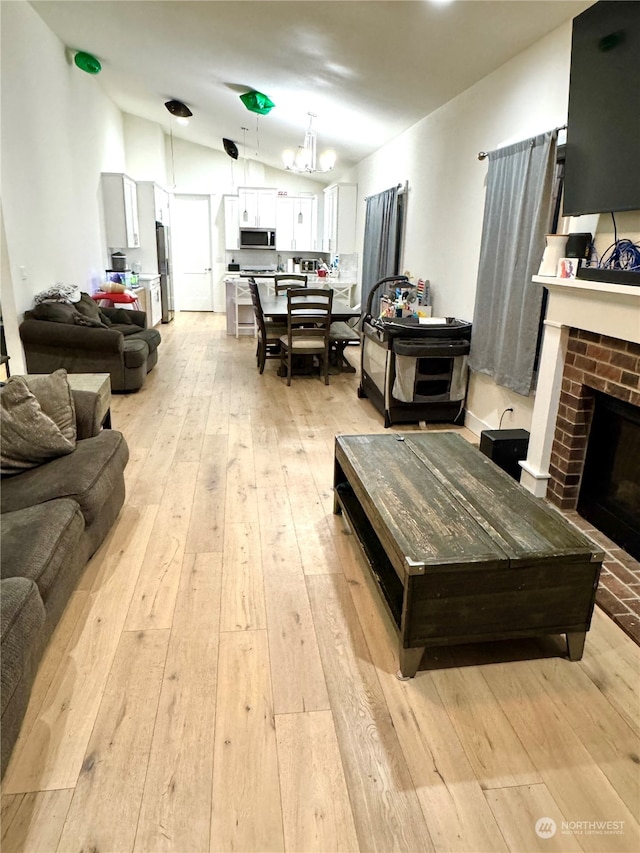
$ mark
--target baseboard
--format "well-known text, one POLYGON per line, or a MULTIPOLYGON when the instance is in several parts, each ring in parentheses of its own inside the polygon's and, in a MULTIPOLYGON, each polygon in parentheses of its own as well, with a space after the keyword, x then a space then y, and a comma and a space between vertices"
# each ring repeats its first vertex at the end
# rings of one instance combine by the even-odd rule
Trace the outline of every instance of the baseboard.
POLYGON ((482 431, 492 429, 491 425, 485 422, 476 416, 467 409, 465 416, 465 427, 479 437, 482 431))

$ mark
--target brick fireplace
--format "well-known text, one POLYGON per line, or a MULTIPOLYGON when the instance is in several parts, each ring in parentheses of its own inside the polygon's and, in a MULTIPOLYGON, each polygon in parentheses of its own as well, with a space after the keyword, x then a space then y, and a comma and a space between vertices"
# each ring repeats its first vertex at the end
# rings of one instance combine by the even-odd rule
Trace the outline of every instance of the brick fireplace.
POLYGON ((521 484, 538 497, 546 497, 605 550, 605 559, 595 602, 640 645, 640 564, 575 511, 588 444, 588 435, 597 394, 603 394, 640 408, 640 287, 535 276, 533 285, 548 288, 548 304, 527 459, 522 464, 521 484))
POLYGON ((575 501, 584 455, 591 405, 589 388, 603 391, 635 405, 640 405, 640 389, 638 381, 638 355, 640 351, 640 287, 579 280, 536 276, 532 286, 545 286, 548 291, 547 310, 527 459, 522 464, 521 484, 536 496, 549 498, 555 501, 575 501))
POLYGON ((640 408, 640 344, 580 329, 571 328, 569 332, 555 430, 550 459, 547 498, 562 509, 576 509, 587 446, 589 429, 594 403, 594 391, 599 391, 640 408))

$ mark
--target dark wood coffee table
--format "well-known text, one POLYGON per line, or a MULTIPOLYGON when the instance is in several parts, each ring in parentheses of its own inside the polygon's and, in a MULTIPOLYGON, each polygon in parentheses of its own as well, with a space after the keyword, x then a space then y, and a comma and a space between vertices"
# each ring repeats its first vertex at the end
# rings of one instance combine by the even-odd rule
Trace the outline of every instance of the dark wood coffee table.
POLYGON ((338 436, 335 443, 334 512, 344 513, 358 541, 399 635, 399 677, 414 677, 425 647, 565 633, 569 659, 580 660, 591 619, 603 553, 546 502, 532 495, 456 433, 413 433, 402 435, 338 436))

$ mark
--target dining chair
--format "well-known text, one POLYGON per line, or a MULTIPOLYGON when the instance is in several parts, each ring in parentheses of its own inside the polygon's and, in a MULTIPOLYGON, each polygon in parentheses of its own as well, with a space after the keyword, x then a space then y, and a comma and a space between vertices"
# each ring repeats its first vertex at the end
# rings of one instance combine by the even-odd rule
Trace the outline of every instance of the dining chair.
POLYGON ((342 371, 342 366, 346 361, 344 354, 346 346, 350 344, 358 344, 362 341, 359 331, 348 322, 344 321, 331 322, 329 337, 332 362, 342 371))
POLYGON ((308 279, 306 275, 290 274, 274 275, 275 296, 277 296, 286 291, 292 288, 306 288, 308 279))
POLYGON ((333 296, 333 291, 329 289, 306 288, 304 289, 288 289, 287 294, 287 334, 280 337, 281 349, 281 369, 286 370, 287 386, 291 385, 292 368, 294 356, 321 356, 325 384, 329 384, 329 337, 333 296))
POLYGON ((256 357, 259 373, 262 374, 264 370, 266 359, 280 358, 281 345, 280 340, 281 336, 287 333, 287 328, 284 324, 266 323, 263 312, 258 287, 254 279, 249 279, 248 283, 252 301, 257 329, 257 342, 256 357))

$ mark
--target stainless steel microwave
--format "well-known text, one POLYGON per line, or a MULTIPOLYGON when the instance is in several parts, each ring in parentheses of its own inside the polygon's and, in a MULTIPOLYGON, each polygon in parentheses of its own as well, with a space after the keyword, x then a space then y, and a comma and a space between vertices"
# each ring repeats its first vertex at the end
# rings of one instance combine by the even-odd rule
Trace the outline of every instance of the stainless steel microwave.
POLYGON ((240 228, 239 249, 275 249, 275 231, 271 229, 251 228, 240 228))

